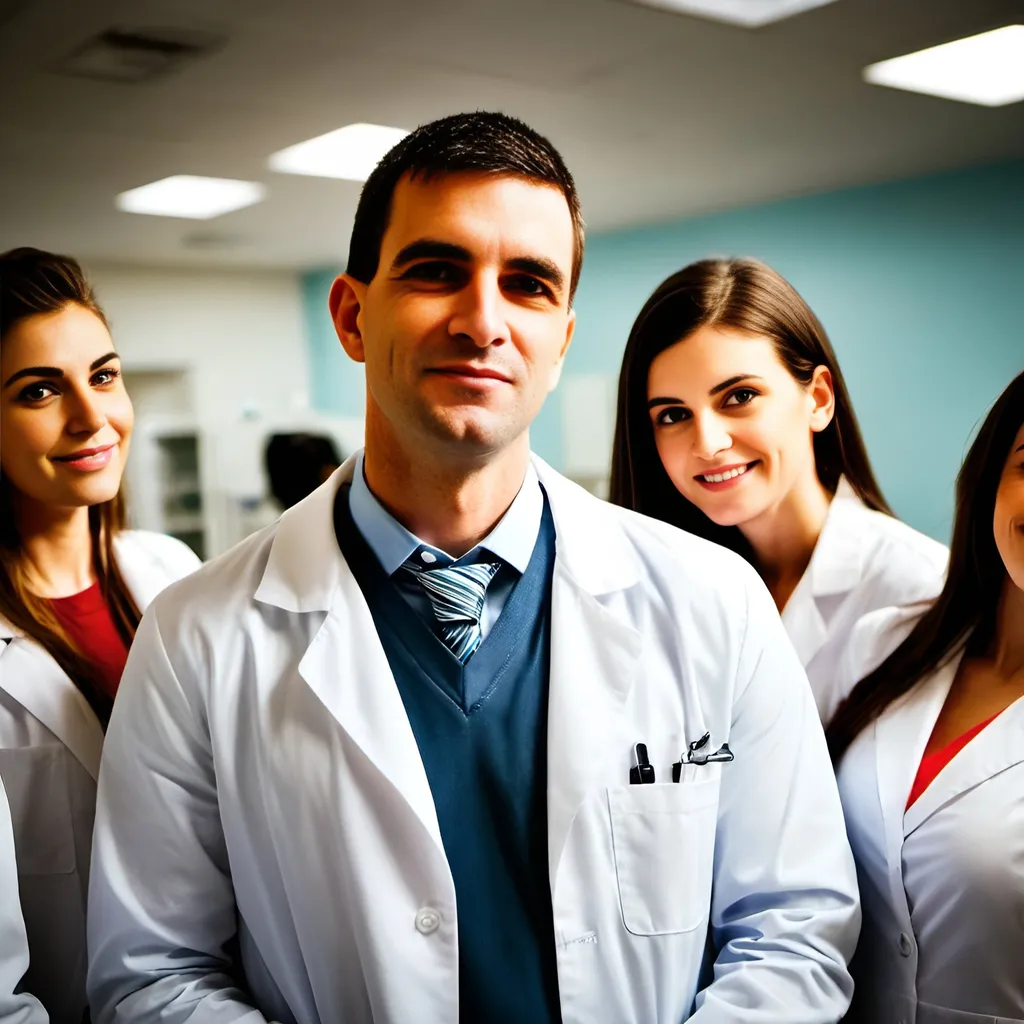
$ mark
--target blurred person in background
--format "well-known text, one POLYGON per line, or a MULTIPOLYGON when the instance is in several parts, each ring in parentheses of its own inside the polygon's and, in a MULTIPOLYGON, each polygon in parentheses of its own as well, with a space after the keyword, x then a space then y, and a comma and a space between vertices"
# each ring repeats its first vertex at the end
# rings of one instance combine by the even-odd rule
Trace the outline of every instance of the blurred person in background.
POLYGON ((728 547, 748 558, 766 582, 808 676, 822 721, 827 723, 836 706, 835 672, 857 620, 875 609, 934 597, 941 587, 947 558, 945 547, 895 519, 876 482, 839 365, 823 327, 796 290, 770 267, 749 258, 695 262, 664 281, 646 302, 630 332, 621 369, 610 488, 610 500, 728 547))
POLYGON ((859 873, 865 923, 854 962, 855 998, 848 1020, 863 1024, 1018 1024, 1024 1020, 1024 377, 1021 373, 996 402, 971 447, 959 475, 949 574, 939 598, 922 608, 880 610, 858 624, 840 679, 857 681, 827 729, 859 873))
POLYGON ((853 993, 846 966, 860 927, 855 875, 821 727, 802 671, 761 580, 733 553, 596 499, 531 456, 528 429, 559 377, 575 324, 572 300, 583 256, 583 225, 573 179, 551 142, 504 114, 474 112, 421 126, 379 162, 361 192, 347 265, 328 298, 340 344, 366 370, 366 446, 324 485, 270 526, 161 595, 142 621, 104 749, 90 895, 90 996, 98 1024, 258 1024, 552 1024, 563 1021, 734 1024, 754 1012, 763 1024, 825 1024, 841 1017, 853 993))
POLYGON ((28 946, 20 900, 13 831, 5 788, 0 776, 0 1024, 46 1024, 47 1015, 39 1001, 23 988, 23 979, 29 963, 28 946))
POLYGON ((272 495, 282 509, 288 509, 299 502, 327 480, 343 461, 332 438, 328 436, 305 433, 281 433, 270 436, 265 451, 265 466, 272 495))
POLYGON ((165 585, 195 569, 199 562, 189 548, 169 537, 124 530, 124 506, 120 486, 133 426, 133 409, 121 379, 120 364, 105 318, 76 260, 24 247, 0 255, 0 771, 11 807, 22 904, 31 957, 24 987, 43 1003, 53 1024, 81 1024, 86 1010, 85 914, 97 777, 105 727, 141 611, 165 585))

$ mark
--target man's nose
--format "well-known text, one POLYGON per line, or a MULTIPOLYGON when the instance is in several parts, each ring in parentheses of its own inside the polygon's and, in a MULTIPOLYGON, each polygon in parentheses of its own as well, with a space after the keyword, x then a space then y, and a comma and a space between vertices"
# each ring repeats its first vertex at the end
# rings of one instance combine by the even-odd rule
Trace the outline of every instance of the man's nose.
POLYGON ((457 308, 449 324, 449 332, 454 336, 467 338, 477 347, 486 348, 496 344, 501 344, 510 340, 509 326, 504 315, 504 301, 498 280, 492 275, 481 274, 474 277, 457 297, 457 308))

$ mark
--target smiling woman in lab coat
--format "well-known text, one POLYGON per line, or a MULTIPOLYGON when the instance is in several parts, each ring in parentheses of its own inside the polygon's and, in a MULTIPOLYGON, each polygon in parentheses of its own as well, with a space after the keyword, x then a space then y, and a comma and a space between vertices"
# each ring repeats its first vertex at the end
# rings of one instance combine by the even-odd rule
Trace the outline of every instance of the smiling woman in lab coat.
POLYGON ((828 731, 860 881, 865 921, 854 964, 857 994, 848 1020, 866 1024, 1019 1024, 1024 1020, 1024 377, 1021 373, 994 406, 971 449, 959 477, 949 577, 941 595, 924 611, 881 610, 859 624, 842 676, 854 680, 864 676, 837 712, 828 731))
POLYGON ((85 1010, 85 906, 97 777, 105 723, 141 610, 165 585, 196 568, 199 560, 180 542, 164 536, 120 530, 124 511, 119 489, 133 424, 133 410, 120 376, 120 363, 102 313, 76 261, 28 248, 0 254, 0 773, 10 802, 22 904, 31 958, 24 984, 45 1006, 53 1024, 81 1024, 85 1010))
POLYGON ((835 672, 856 621, 875 609, 933 598, 941 587, 946 561, 946 548, 894 519, 875 479, 839 366, 823 327, 795 289, 771 268, 751 259, 697 261, 665 280, 647 301, 631 330, 621 371, 611 479, 611 501, 733 548, 754 564, 770 590, 807 674, 823 723, 835 710, 835 672))

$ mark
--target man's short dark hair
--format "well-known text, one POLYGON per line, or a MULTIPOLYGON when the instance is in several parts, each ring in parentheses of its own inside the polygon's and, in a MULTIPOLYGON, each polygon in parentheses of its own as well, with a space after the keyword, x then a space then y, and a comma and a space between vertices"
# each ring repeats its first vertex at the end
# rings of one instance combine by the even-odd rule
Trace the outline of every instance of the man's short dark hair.
POLYGON ((513 175, 561 189, 568 205, 574 231, 574 254, 569 297, 572 302, 582 265, 584 245, 584 226, 575 183, 560 154, 548 140, 516 118, 494 111, 455 114, 421 126, 393 147, 384 157, 366 181, 357 208, 350 243, 347 273, 363 283, 369 283, 377 272, 382 241, 388 225, 393 195, 398 183, 406 174, 427 181, 447 173, 476 172, 513 175))

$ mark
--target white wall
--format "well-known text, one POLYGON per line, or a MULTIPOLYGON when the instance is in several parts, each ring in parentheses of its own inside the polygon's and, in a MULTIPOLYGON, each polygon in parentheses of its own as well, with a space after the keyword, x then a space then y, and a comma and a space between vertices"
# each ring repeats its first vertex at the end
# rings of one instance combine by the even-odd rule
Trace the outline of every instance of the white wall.
MULTIPOLYGON (((225 550, 258 523, 244 520, 243 510, 265 493, 261 454, 266 435, 276 429, 310 429, 313 425, 308 401, 309 373, 299 275, 287 272, 197 270, 91 265, 86 268, 109 322, 125 371, 141 383, 135 398, 137 415, 136 439, 138 468, 149 465, 142 456, 146 438, 153 425, 169 419, 194 424, 201 438, 203 501, 207 515, 207 555, 225 550), (159 371, 178 371, 186 384, 162 389, 140 386, 160 379, 159 371), (169 399, 181 407, 168 410, 169 399)), ((133 475, 129 465, 129 495, 156 482, 133 475)), ((145 510, 155 503, 137 499, 136 506, 145 510)))

